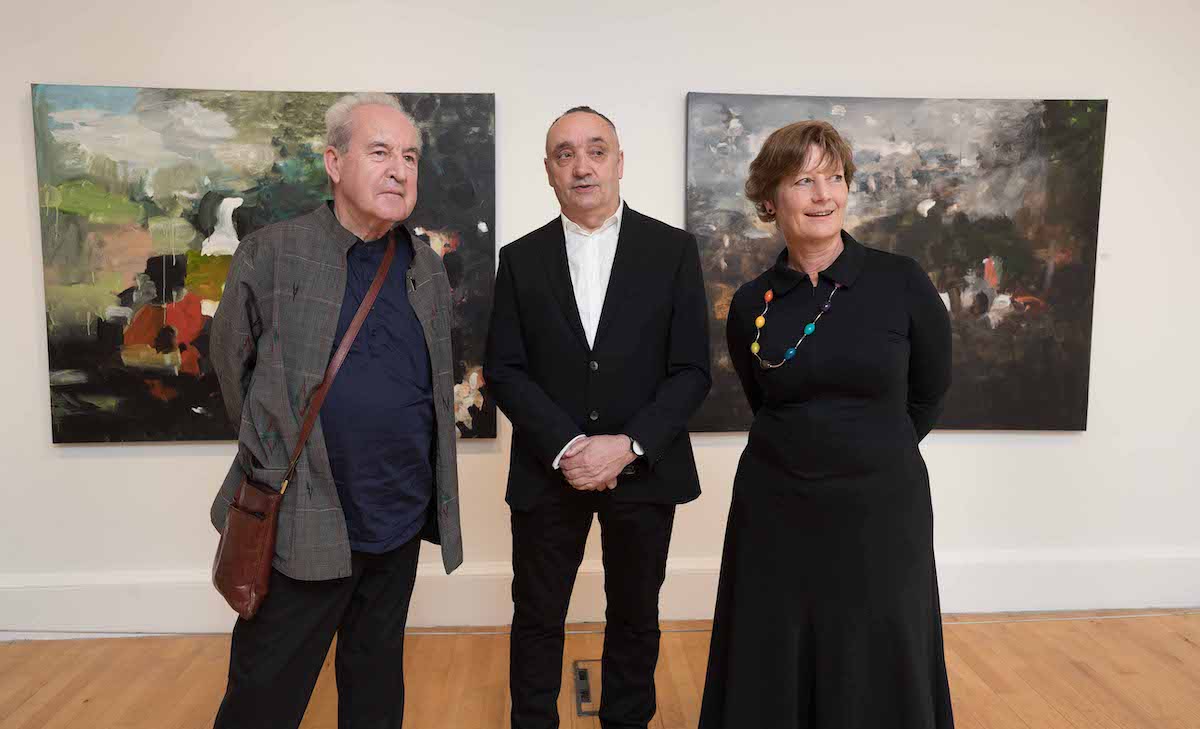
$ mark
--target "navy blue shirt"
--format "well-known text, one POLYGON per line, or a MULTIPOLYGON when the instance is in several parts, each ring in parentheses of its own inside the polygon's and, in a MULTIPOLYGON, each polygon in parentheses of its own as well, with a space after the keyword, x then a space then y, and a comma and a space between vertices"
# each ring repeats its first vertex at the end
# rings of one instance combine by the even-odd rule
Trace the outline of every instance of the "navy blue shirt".
MULTIPOLYGON (((329 392, 320 415, 333 474, 346 519, 351 550, 380 554, 404 544, 423 529, 433 488, 432 453, 435 423, 430 359, 421 324, 408 299, 408 273, 413 257, 412 240, 402 225, 396 228, 396 254, 383 286, 329 392)), ((355 243, 347 254, 347 281, 334 340, 335 352, 376 274, 386 249, 387 236, 377 241, 355 243)))

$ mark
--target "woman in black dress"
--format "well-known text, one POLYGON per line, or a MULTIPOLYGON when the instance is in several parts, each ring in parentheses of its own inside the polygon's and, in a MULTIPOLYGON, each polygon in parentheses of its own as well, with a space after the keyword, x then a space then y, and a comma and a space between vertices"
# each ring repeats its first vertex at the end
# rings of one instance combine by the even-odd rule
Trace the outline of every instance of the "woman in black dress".
POLYGON ((805 120, 774 131, 752 164, 746 192, 764 222, 774 221, 788 244, 773 267, 736 291, 726 322, 729 351, 755 418, 738 468, 727 529, 699 729, 950 729, 953 722, 943 651, 928 475, 917 444, 933 428, 950 382, 950 334, 948 312, 928 277, 914 260, 863 246, 841 229, 854 167, 851 150, 829 123, 805 120))

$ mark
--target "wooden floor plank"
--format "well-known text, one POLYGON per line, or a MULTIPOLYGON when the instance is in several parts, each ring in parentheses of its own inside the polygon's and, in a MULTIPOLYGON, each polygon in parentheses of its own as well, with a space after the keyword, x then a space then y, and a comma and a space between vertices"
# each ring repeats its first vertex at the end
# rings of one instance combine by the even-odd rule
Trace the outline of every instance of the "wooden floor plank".
POLYGON ((1122 673, 1126 670, 1121 662, 1107 655, 1094 642, 1079 634, 1073 623, 1030 624, 1024 633, 1029 636, 1031 645, 1044 644, 1052 653, 1057 671, 1106 716, 1124 729, 1153 729, 1154 725, 1135 695, 1122 688, 1122 673))
POLYGON ((1191 678, 1186 671, 1162 670, 1162 667, 1175 665, 1153 650, 1154 626, 1151 622, 1140 626, 1135 636, 1120 622, 1110 626, 1107 621, 1086 621, 1077 624, 1083 632, 1110 654, 1121 657, 1129 672, 1125 677, 1125 687, 1137 695, 1141 703, 1159 726, 1178 720, 1200 728, 1200 685, 1191 678))
POLYGON ((7 727, 21 706, 35 695, 65 667, 76 661, 78 656, 84 652, 86 645, 80 641, 54 641, 50 642, 32 642, 2 647, 0 653, 8 654, 11 650, 19 659, 8 662, 5 671, 0 674, 0 727, 7 727))
POLYGON ((1010 655, 1016 666, 1013 670, 1060 713, 1081 729, 1123 729, 1122 725, 1114 720, 1068 677, 1074 669, 1070 656, 1057 652, 1044 641, 1031 637, 1028 624, 1020 624, 989 631, 989 639, 1000 650, 1010 655))
POLYGON ((986 632, 978 630, 973 626, 959 626, 957 630, 948 631, 947 638, 956 652, 1014 713, 1028 725, 1040 729, 1091 729, 1088 725, 1074 722, 1063 712, 1053 706, 1022 675, 1021 670, 1027 667, 1026 662, 1005 651, 1001 641, 989 639, 986 632))
MULTIPOLYGON (((946 654, 958 729, 1200 729, 1200 612, 1183 612, 1146 616, 1151 611, 1111 611, 1102 613, 1021 615, 951 616, 945 622, 946 654)), ((0 643, 0 729, 209 729, 222 695, 228 666, 228 635, 0 643)), ((416 729, 502 729, 508 726, 508 635, 501 629, 412 630, 405 642, 406 726, 416 729)), ((695 729, 703 691, 709 639, 708 622, 665 623, 656 678, 659 702, 653 729, 695 729)), ((565 646, 559 706, 563 729, 599 729, 596 717, 576 717, 571 666, 575 660, 599 659, 603 647, 602 624, 571 625, 565 646)), ((332 648, 313 695, 302 729, 337 729, 337 707, 332 648)))
POLYGON ((119 649, 113 644, 118 641, 97 641, 90 641, 69 661, 63 662, 55 673, 46 677, 44 682, 39 683, 35 691, 10 715, 4 718, 4 723, 0 725, 1 729, 39 729, 60 714, 68 717, 75 709, 73 699, 90 684, 105 675, 104 664, 119 649))

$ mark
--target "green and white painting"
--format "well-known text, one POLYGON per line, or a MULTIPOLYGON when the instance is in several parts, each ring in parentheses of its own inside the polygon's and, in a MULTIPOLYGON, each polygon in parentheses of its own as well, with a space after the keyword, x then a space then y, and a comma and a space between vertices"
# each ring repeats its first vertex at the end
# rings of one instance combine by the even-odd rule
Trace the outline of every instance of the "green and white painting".
MULTIPOLYGON (((34 84, 32 91, 45 287, 53 441, 58 443, 234 439, 208 358, 208 332, 234 251, 244 236, 268 224, 308 212, 330 197, 323 165, 324 112, 342 93, 190 90, 34 84)), ((495 103, 491 94, 397 93, 397 98, 417 121, 425 139, 417 207, 407 226, 442 256, 454 293, 454 350, 456 354, 456 416, 462 437, 495 437, 496 415, 480 373, 494 270, 495 173, 495 103)))

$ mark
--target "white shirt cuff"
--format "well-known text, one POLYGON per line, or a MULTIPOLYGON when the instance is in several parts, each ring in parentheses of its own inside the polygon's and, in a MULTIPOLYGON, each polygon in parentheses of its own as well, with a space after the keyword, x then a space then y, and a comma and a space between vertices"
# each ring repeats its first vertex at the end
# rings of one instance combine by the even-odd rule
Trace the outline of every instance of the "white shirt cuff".
POLYGON ((635 440, 631 438, 632 449, 635 454, 640 457, 645 456, 644 450, 640 444, 635 440))
POLYGON ((586 436, 581 434, 577 436, 570 441, 563 447, 554 460, 551 467, 555 470, 559 470, 559 466, 560 462, 567 450, 569 450, 573 444, 580 440, 585 438, 586 436))

